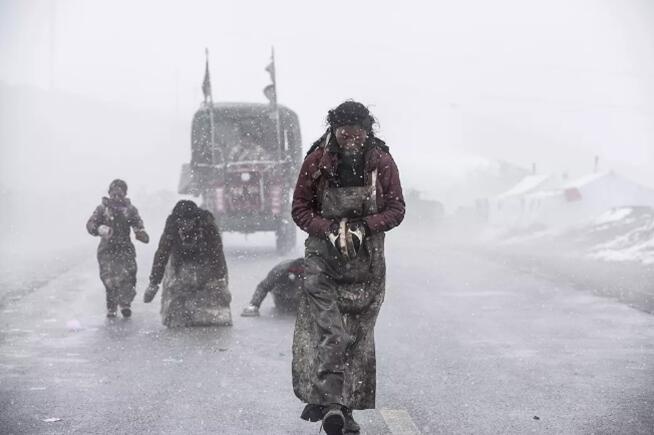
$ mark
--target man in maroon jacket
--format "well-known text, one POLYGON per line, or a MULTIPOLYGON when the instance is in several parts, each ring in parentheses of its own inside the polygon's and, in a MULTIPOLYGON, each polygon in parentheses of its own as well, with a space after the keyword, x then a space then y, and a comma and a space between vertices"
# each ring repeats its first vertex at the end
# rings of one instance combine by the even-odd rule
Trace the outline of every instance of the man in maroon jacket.
POLYGON ((293 384, 295 393, 306 405, 301 418, 312 421, 321 420, 328 435, 360 431, 352 416, 352 409, 374 409, 376 388, 374 326, 384 296, 385 282, 384 232, 400 224, 404 217, 405 207, 398 170, 387 146, 373 134, 374 119, 365 106, 358 102, 347 101, 328 113, 328 130, 313 146, 304 161, 293 196, 292 216, 297 225, 309 234, 305 246, 305 270, 304 291, 300 299, 293 343, 293 384))

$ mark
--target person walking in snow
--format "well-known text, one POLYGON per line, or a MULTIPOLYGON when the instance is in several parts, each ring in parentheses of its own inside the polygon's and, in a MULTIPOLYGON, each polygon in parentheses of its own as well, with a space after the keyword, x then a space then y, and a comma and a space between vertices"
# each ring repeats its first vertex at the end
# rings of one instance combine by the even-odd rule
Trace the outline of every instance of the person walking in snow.
POLYGON ((107 318, 115 318, 119 307, 124 318, 132 316, 131 304, 136 294, 135 290, 137 269, 135 248, 131 240, 130 233, 132 229, 137 240, 144 243, 149 243, 149 238, 137 209, 127 197, 127 183, 120 179, 111 181, 108 192, 109 196, 103 198, 86 224, 87 231, 93 236, 97 236, 101 238, 97 251, 97 256, 100 272, 100 277, 106 289, 107 318))
POLYGON ((303 163, 293 195, 292 216, 296 224, 309 235, 305 243, 305 266, 304 291, 300 298, 294 336, 292 372, 294 392, 306 405, 300 418, 312 421, 321 420, 327 435, 359 432, 359 426, 354 419, 351 411, 375 408, 376 374, 374 327, 385 293, 385 269, 384 242, 385 232, 400 224, 405 214, 405 206, 398 170, 386 144, 376 136, 373 130, 375 120, 363 103, 347 101, 327 113, 328 130, 309 151, 303 163))

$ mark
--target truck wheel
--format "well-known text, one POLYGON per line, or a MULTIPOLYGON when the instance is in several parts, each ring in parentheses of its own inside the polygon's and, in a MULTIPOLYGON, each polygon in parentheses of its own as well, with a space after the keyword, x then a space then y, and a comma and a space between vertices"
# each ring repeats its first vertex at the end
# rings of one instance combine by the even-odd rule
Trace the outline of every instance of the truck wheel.
POLYGON ((214 222, 218 231, 218 234, 221 238, 222 240, 223 232, 220 220, 218 216, 214 215, 214 222))
POLYGON ((297 238, 296 227, 293 222, 283 221, 278 228, 276 232, 276 249, 278 254, 283 255, 287 253, 295 247, 297 238))

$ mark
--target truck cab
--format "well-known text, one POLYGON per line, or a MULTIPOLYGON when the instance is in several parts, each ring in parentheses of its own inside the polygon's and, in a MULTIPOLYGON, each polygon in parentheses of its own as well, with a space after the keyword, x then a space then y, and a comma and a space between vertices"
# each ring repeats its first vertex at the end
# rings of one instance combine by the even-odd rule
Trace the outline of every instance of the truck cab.
POLYGON ((281 254, 288 252, 296 244, 296 228, 290 216, 291 196, 302 159, 301 135, 298 117, 293 111, 281 105, 275 110, 271 105, 252 103, 213 103, 204 105, 195 113, 192 124, 190 163, 183 164, 178 193, 202 197, 202 207, 212 212, 221 231, 248 233, 263 231, 274 231, 276 235, 276 249, 281 254))

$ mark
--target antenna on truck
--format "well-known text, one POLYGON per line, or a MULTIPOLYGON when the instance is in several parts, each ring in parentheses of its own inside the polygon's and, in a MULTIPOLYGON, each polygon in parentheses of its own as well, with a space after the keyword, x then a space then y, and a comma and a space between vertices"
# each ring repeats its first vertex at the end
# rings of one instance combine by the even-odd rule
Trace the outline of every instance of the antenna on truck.
MULTIPOLYGON (((210 130, 209 134, 210 138, 209 142, 211 149, 211 164, 216 166, 215 149, 216 151, 215 142, 215 130, 214 111, 214 107, 210 77, 209 66, 209 53, 208 48, 205 48, 205 74, 202 85, 202 89, 204 97, 204 105, 205 109, 208 113, 210 124, 210 130)), ((221 149, 223 170, 222 173, 224 179, 226 176, 227 154, 223 143, 223 148, 221 149)))
POLYGON ((211 85, 209 67, 209 53, 208 48, 205 48, 205 73, 202 85, 202 90, 204 98, 204 106, 208 115, 210 123, 210 134, 209 132, 211 151, 211 163, 215 165, 215 149, 214 138, 215 130, 213 108, 212 88, 211 85))
POLYGON ((274 45, 271 50, 271 62, 265 69, 270 75, 272 83, 265 87, 263 91, 265 96, 269 101, 272 108, 275 120, 276 134, 278 152, 280 157, 282 156, 282 135, 279 110, 277 99, 276 79, 275 62, 274 45))

